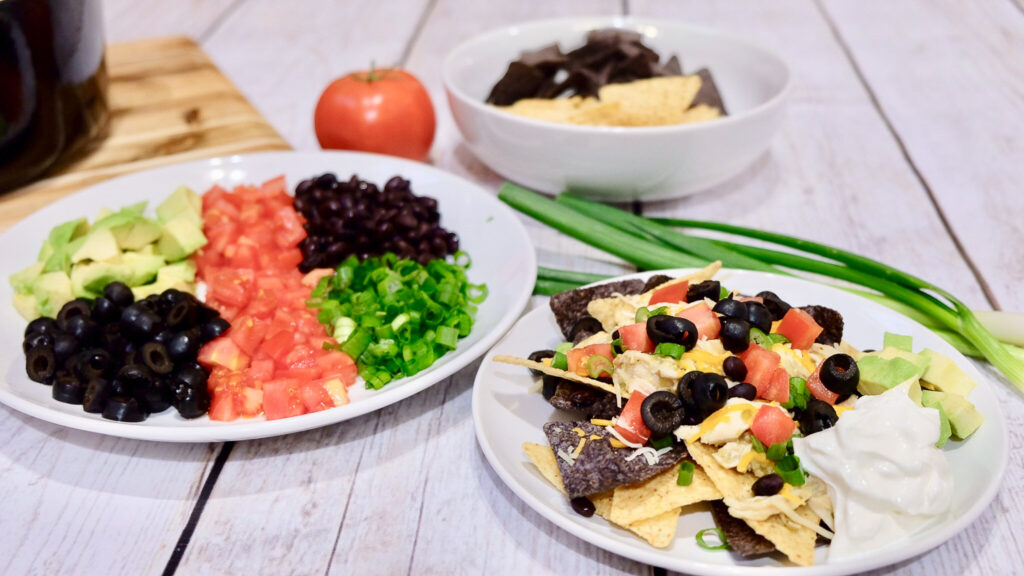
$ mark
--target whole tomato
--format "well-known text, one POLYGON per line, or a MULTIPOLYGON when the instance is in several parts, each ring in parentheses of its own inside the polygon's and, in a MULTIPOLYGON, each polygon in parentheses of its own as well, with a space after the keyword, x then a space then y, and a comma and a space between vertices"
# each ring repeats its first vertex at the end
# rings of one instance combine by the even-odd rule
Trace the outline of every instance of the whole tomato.
POLYGON ((368 72, 354 72, 334 81, 325 89, 316 106, 314 117, 315 132, 322 148, 354 150, 387 154, 423 161, 428 155, 435 133, 435 116, 432 102, 424 86, 412 75, 399 69, 372 69, 368 72))

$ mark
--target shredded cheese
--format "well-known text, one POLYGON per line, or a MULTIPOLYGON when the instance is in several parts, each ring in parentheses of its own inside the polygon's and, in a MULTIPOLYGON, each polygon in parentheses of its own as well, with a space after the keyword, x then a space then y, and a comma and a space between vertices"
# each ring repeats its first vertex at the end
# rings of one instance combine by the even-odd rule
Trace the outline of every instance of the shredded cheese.
POLYGON ((575 457, 569 454, 563 449, 559 449, 558 454, 557 452, 558 457, 565 461, 570 465, 574 465, 575 461, 575 457))
POLYGON ((589 438, 591 440, 600 440, 601 438, 601 436, 595 434, 591 434, 589 438))
POLYGON ((830 540, 834 538, 834 533, 821 527, 819 523, 812 522, 805 519, 793 510, 785 507, 778 507, 781 513, 794 523, 810 529, 817 533, 819 535, 830 540))
POLYGON ((591 422, 594 426, 604 427, 613 425, 613 422, 611 420, 601 419, 592 419, 591 422))
POLYGON ((626 444, 615 438, 611 438, 610 440, 609 438, 609 444, 614 448, 627 448, 626 444))
POLYGON ((581 438, 585 437, 585 433, 580 427, 576 427, 571 430, 575 433, 581 438))
POLYGON ((586 442, 586 438, 581 438, 576 448, 572 453, 572 455, 574 458, 578 456, 581 452, 586 442))
POLYGON ((798 507, 804 504, 804 500, 793 494, 791 490, 789 484, 784 484, 782 488, 779 493, 796 507, 798 507))
POLYGON ((765 455, 757 452, 752 449, 742 456, 736 468, 738 472, 745 473, 748 469, 752 461, 756 459, 766 464, 769 463, 765 455))
POLYGON ((631 442, 627 440, 618 433, 614 428, 614 426, 608 426, 604 428, 616 439, 620 442, 625 446, 634 448, 638 448, 642 447, 642 444, 631 442))
POLYGON ((698 431, 686 440, 689 442, 694 442, 726 420, 734 413, 739 413, 749 426, 758 410, 758 407, 753 404, 745 403, 741 403, 724 407, 713 413, 702 422, 698 431))
POLYGON ((834 409, 837 415, 837 417, 841 417, 846 411, 855 409, 851 406, 846 406, 837 404, 833 406, 834 409))

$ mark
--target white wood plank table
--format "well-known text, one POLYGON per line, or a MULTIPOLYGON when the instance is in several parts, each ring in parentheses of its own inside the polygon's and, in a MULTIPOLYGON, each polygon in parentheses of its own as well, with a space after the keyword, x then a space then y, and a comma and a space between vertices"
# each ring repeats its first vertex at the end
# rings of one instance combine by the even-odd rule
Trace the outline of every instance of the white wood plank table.
MULTIPOLYGON (((106 0, 108 41, 181 34, 192 35, 280 132, 298 149, 317 149, 311 121, 316 96, 332 78, 375 62, 402 64, 425 81, 434 99, 439 125, 431 162, 495 191, 502 181, 462 147, 442 93, 439 63, 448 50, 476 32, 518 21, 565 15, 630 14, 670 18, 731 30, 775 47, 793 67, 795 83, 786 123, 766 156, 734 180, 693 198, 637 206, 645 214, 717 219, 774 230, 799 234, 875 257, 945 286, 974 307, 1024 311, 1024 114, 1024 7, 1014 0, 978 2, 803 0, 749 3, 701 0, 626 0, 486 3, 472 0, 345 1, 199 0, 175 2, 106 0)), ((321 430, 261 441, 206 445, 170 445, 120 440, 63 429, 0 409, 0 574, 533 574, 647 574, 664 572, 609 554, 558 529, 522 504, 492 473, 476 444, 469 410, 474 364, 429 390, 377 413, 321 430)), ((1012 435, 1009 471, 997 499, 966 531, 933 551, 879 574, 1024 574, 1024 532, 1018 530, 1024 507, 1024 399, 999 386, 1012 435)), ((624 263, 528 221, 541 265, 607 273, 630 271, 624 263)))

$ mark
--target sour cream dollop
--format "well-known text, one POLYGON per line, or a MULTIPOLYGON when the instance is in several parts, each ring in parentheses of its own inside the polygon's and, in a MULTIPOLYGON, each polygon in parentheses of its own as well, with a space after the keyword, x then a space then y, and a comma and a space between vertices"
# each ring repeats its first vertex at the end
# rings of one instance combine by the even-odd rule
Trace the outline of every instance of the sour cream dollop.
POLYGON ((793 441, 794 450, 805 470, 821 479, 827 484, 835 509, 835 534, 829 553, 832 559, 853 556, 881 547, 914 531, 949 509, 953 486, 949 464, 944 454, 935 445, 940 433, 940 417, 937 410, 918 406, 908 397, 908 382, 877 396, 864 396, 857 400, 854 410, 846 411, 834 427, 793 441))

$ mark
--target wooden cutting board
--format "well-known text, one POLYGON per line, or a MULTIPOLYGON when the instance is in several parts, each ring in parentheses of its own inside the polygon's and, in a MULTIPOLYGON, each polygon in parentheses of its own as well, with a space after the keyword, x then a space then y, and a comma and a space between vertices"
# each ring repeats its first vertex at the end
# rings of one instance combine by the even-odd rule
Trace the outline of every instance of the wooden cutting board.
POLYGON ((107 67, 110 80, 109 89, 110 123, 108 136, 90 152, 35 183, 0 196, 0 231, 42 207, 77 190, 116 176, 164 165, 214 156, 258 151, 291 149, 289 145, 225 76, 193 40, 183 37, 170 37, 110 45, 107 51, 107 67))

